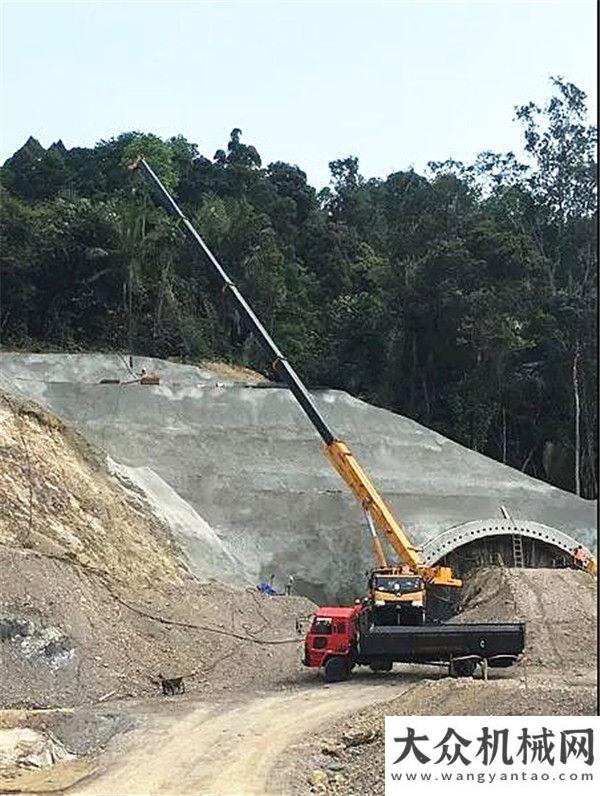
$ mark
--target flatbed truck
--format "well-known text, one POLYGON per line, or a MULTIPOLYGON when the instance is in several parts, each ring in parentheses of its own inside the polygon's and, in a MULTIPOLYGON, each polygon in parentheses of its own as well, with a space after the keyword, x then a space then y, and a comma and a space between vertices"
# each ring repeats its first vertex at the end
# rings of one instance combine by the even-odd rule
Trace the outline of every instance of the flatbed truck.
POLYGON ((368 666, 375 672, 390 671, 396 662, 419 664, 444 664, 452 676, 472 676, 479 664, 492 668, 509 667, 521 658, 525 643, 525 623, 426 624, 417 626, 395 625, 379 625, 374 621, 373 608, 367 603, 360 603, 350 607, 322 607, 315 611, 305 639, 303 664, 308 667, 320 669, 326 682, 336 682, 347 679, 356 666, 368 666))

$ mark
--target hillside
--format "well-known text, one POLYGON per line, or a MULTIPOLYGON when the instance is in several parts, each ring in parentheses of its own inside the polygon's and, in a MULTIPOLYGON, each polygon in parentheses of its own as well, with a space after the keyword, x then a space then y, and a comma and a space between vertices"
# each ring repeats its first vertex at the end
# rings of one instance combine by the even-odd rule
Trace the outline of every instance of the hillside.
POLYGON ((166 358, 232 360, 265 369, 271 364, 260 355, 251 328, 211 279, 206 264, 128 166, 143 153, 283 351, 309 385, 328 385, 392 410, 482 453, 559 487, 593 499, 597 496, 597 433, 595 395, 597 372, 597 188, 595 175, 597 130, 588 120, 586 92, 562 77, 552 77, 544 94, 508 113, 519 131, 523 152, 499 153, 485 149, 470 162, 436 161, 434 151, 422 157, 428 166, 417 172, 405 162, 401 146, 392 157, 393 172, 375 177, 362 173, 358 159, 347 150, 331 154, 329 186, 318 192, 300 166, 277 159, 267 164, 237 126, 214 154, 180 134, 165 140, 151 132, 120 131, 93 146, 65 146, 61 139, 45 149, 32 135, 0 167, 3 295, 0 322, 4 347, 64 351, 129 351, 166 358), (574 392, 578 392, 581 434, 576 478, 573 430, 574 392))
POLYGON ((134 583, 141 587, 171 583, 181 583, 182 570, 166 530, 146 508, 130 499, 109 474, 100 454, 79 435, 54 416, 33 402, 20 399, 0 391, 0 447, 2 454, 0 489, 0 539, 5 546, 27 550, 65 562, 123 584, 134 583))
POLYGON ((3 574, 0 601, 0 706, 35 708, 95 701, 107 694, 115 698, 159 693, 158 676, 185 676, 189 689, 222 693, 232 689, 261 687, 291 678, 299 669, 295 621, 310 612, 310 602, 298 597, 261 599, 254 589, 197 582, 187 571, 167 523, 159 521, 144 498, 126 491, 108 472, 99 453, 54 416, 33 403, 0 392, 0 570, 3 574))
MULTIPOLYGON (((372 551, 359 506, 320 450, 320 440, 287 390, 214 373, 208 369, 137 356, 133 366, 159 372, 160 386, 127 384, 133 378, 123 359, 115 355, 28 354, 0 352, 0 383, 23 396, 32 397, 69 423, 115 462, 114 469, 171 517, 171 525, 191 571, 201 577, 229 578, 237 561, 241 577, 254 584, 274 574, 281 585, 293 573, 299 590, 316 601, 353 598, 363 587, 364 571, 372 564, 372 551), (197 543, 208 534, 212 540, 211 551, 219 551, 219 567, 207 568, 206 545, 197 543), (173 523, 173 515, 194 511, 196 520, 173 523), (121 380, 121 384, 99 384, 105 378, 121 380)), ((500 516, 500 506, 507 506, 512 516, 559 528, 594 548, 596 540, 595 503, 581 499, 463 447, 413 421, 332 390, 315 391, 316 402, 337 434, 346 439, 418 544, 458 523, 500 516)))

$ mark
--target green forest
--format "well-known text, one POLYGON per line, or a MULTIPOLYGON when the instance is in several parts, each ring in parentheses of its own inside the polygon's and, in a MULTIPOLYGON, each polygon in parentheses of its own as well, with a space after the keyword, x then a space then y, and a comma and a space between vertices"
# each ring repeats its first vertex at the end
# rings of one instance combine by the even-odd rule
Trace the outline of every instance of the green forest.
POLYGON ((309 387, 336 387, 409 417, 469 447, 586 498, 597 498, 597 235, 596 128, 587 121, 586 95, 563 78, 552 78, 546 97, 515 108, 514 124, 522 129, 523 154, 483 152, 471 163, 431 161, 424 175, 408 169, 379 180, 362 175, 357 157, 346 156, 330 163, 331 186, 317 192, 298 166, 278 161, 264 165, 256 148, 235 128, 223 149, 208 157, 182 135, 165 140, 149 133, 128 132, 90 148, 66 148, 60 141, 45 149, 32 137, 1 168, 0 341, 4 349, 130 352, 192 362, 218 358, 267 371, 258 346, 214 286, 175 223, 152 200, 143 184, 126 167, 141 152, 168 186, 309 387))

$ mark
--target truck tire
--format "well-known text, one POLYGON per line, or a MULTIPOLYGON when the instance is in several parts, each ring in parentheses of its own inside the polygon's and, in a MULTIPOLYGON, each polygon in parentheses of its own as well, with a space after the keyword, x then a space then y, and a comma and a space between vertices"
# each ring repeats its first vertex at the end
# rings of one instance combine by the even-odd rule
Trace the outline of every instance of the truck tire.
POLYGON ((324 680, 328 683, 344 681, 349 678, 350 670, 347 660, 345 658, 338 656, 334 656, 327 660, 324 667, 324 680))
POLYGON ((388 672, 392 670, 393 666, 393 662, 391 659, 384 657, 373 659, 369 665, 373 672, 388 672))
POLYGON ((454 661, 453 665, 455 677, 472 677, 479 662, 473 659, 471 660, 462 660, 454 661))

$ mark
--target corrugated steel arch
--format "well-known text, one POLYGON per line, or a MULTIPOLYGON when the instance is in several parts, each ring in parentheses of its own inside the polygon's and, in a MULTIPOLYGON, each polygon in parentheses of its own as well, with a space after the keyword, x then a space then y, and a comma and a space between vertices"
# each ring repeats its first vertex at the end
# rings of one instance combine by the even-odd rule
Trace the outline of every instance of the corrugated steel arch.
MULTIPOLYGON (((557 529, 536 522, 506 519, 502 518, 489 518, 491 519, 473 521, 453 527, 426 542, 422 549, 422 559, 425 566, 434 566, 446 555, 460 547, 481 538, 503 535, 509 536, 517 534, 544 542, 571 554, 579 543, 576 539, 557 529)), ((592 554, 588 549, 584 548, 589 558, 592 554)))

